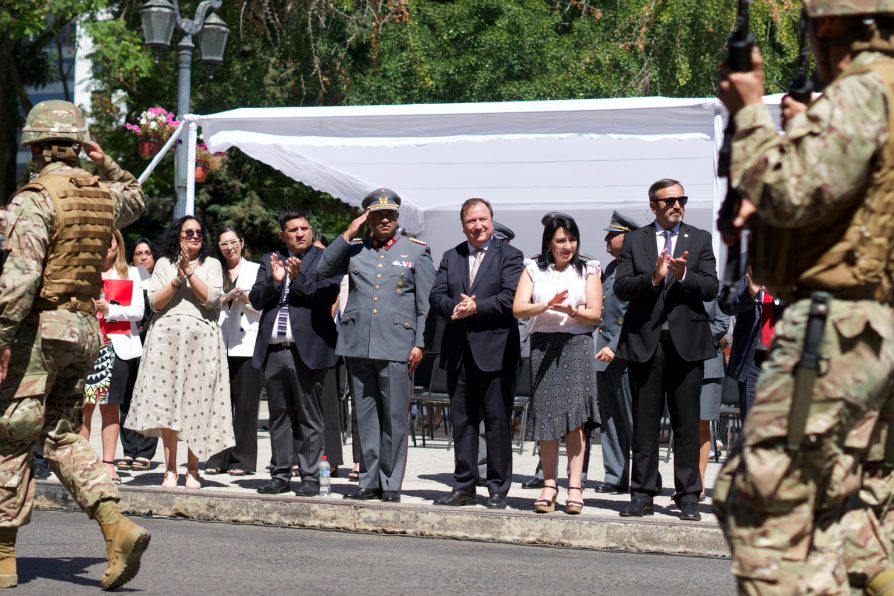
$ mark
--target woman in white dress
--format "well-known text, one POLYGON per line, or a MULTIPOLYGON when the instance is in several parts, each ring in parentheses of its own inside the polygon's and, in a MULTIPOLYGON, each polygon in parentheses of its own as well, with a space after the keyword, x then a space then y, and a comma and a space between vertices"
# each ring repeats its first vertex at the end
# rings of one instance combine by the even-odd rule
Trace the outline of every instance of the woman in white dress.
POLYGON ((596 380, 593 362, 593 332, 601 319, 603 294, 597 261, 586 262, 579 254, 579 230, 574 218, 555 212, 545 219, 541 253, 535 263, 528 264, 520 278, 513 305, 513 312, 517 319, 533 318, 529 328, 530 336, 532 377, 532 404, 534 415, 534 439, 539 441, 545 486, 533 506, 537 513, 554 512, 558 492, 557 484, 559 441, 564 439, 569 463, 568 495, 565 512, 578 515, 583 509, 582 477, 584 454, 585 426, 598 419, 596 404, 596 380))
POLYGON ((128 379, 130 370, 137 370, 132 364, 138 364, 142 349, 137 323, 144 317, 144 304, 137 269, 126 264, 126 248, 120 231, 114 230, 113 237, 105 258, 102 275, 102 280, 117 280, 119 287, 114 290, 106 287, 101 298, 95 301, 97 315, 100 319, 104 340, 104 345, 85 387, 85 401, 82 426, 80 434, 89 441, 93 414, 98 404, 102 421, 102 461, 114 482, 120 482, 114 461, 120 429, 120 407, 134 379, 128 379))
POLYGON ((127 426, 148 436, 162 436, 166 468, 162 487, 175 489, 178 481, 177 458, 177 442, 181 440, 189 445, 185 488, 196 489, 201 487, 198 465, 200 461, 235 444, 230 409, 230 394, 226 351, 218 323, 223 281, 221 263, 209 255, 208 242, 202 226, 195 217, 187 216, 179 219, 166 234, 161 257, 156 263, 150 284, 149 299, 151 307, 156 314, 146 338, 143 361, 139 371, 127 426))
POLYGON ((218 245, 226 271, 223 278, 223 294, 219 321, 227 351, 235 446, 209 458, 205 467, 205 474, 215 474, 226 472, 232 476, 250 475, 256 471, 257 457, 257 423, 262 381, 260 371, 253 367, 252 358, 260 320, 260 313, 249 304, 249 293, 257 278, 259 264, 243 258, 244 238, 235 228, 229 226, 219 236, 218 245))

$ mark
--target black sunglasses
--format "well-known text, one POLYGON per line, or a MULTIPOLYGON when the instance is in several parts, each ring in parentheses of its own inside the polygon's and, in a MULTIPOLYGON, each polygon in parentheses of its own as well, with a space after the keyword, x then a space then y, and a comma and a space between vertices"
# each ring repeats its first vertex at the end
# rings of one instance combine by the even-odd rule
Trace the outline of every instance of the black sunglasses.
POLYGON ((687 196, 681 196, 679 197, 671 197, 664 199, 656 199, 652 202, 664 202, 666 206, 670 206, 677 202, 682 208, 687 204, 688 198, 687 196))
POLYGON ((182 234, 185 238, 190 239, 195 238, 193 237, 202 238, 203 236, 202 230, 187 229, 182 232, 182 234))

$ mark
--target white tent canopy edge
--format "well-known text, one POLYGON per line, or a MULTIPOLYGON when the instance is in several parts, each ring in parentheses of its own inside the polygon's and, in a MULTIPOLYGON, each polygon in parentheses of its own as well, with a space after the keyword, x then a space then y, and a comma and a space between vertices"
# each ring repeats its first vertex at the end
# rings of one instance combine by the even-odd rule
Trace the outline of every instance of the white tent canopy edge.
MULTIPOLYGON (((444 251, 462 239, 458 208, 470 196, 484 197, 493 204, 496 219, 516 231, 515 243, 527 256, 540 251, 541 215, 550 210, 567 211, 579 221, 583 253, 606 260, 601 231, 616 208, 646 223, 651 220, 646 191, 654 180, 667 177, 681 180, 690 198, 686 219, 694 225, 711 230, 726 184, 716 175, 716 155, 722 140, 725 110, 715 98, 640 98, 453 104, 287 108, 243 108, 185 119, 200 126, 210 151, 220 151, 233 146, 293 178, 357 207, 369 191, 385 185, 402 196, 401 225, 429 242, 436 262, 444 251)), ((768 96, 765 101, 776 113, 781 96, 768 96)), ((189 185, 187 205, 195 188, 189 185)), ((721 251, 715 234, 715 252, 721 251)))

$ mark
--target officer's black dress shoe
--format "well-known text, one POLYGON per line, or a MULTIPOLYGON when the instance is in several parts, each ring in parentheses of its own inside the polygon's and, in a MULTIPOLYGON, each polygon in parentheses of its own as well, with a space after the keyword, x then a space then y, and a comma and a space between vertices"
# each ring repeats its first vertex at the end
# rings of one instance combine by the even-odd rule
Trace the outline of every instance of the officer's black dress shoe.
POLYGON ((505 509, 507 506, 506 497, 507 497, 505 493, 495 493, 490 495, 485 505, 489 509, 505 509))
POLYGON ((653 504, 651 499, 638 498, 631 501, 626 510, 620 512, 620 517, 637 517, 650 516, 654 514, 653 504))
POLYGON ((544 488, 544 479, 536 476, 529 480, 522 483, 521 486, 522 489, 540 489, 544 488))
POLYGON ((399 491, 382 491, 381 500, 383 502, 388 502, 399 503, 401 499, 399 491))
POLYGON ((624 493, 629 491, 621 488, 620 485, 604 482, 596 482, 594 488, 595 492, 600 493, 606 494, 613 493, 624 493))
POLYGON ((308 478, 301 481, 301 485, 294 491, 296 496, 319 496, 319 482, 308 478))
POLYGON ((257 493, 262 494, 281 494, 289 491, 289 483, 278 478, 272 478, 267 484, 257 489, 257 493))
POLYGON ((454 492, 447 497, 438 498, 434 502, 435 505, 455 506, 475 505, 477 503, 477 499, 476 495, 471 495, 459 492, 454 492))
POLYGON ((379 499, 382 497, 382 493, 381 489, 360 488, 353 492, 345 494, 343 497, 344 499, 361 500, 368 500, 379 499))
POLYGON ((701 516, 698 507, 698 502, 697 497, 691 495, 676 502, 681 511, 680 519, 686 521, 701 521, 701 516))

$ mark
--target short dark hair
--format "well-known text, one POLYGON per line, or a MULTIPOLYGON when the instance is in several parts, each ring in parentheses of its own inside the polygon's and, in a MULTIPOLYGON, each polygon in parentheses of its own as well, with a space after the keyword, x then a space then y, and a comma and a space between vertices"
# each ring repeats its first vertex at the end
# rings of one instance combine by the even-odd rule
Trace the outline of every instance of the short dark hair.
POLYGON ((648 190, 648 194, 650 202, 658 201, 657 191, 677 185, 683 188, 683 185, 675 179, 665 178, 666 179, 661 179, 653 183, 648 190))
POLYGON ((468 199, 462 204, 460 213, 461 221, 462 223, 464 220, 465 214, 467 210, 476 204, 483 204, 488 208, 491 218, 493 218, 493 209, 491 204, 486 199, 482 198, 473 197, 468 199))
POLYGON ((278 220, 281 230, 283 232, 288 221, 303 218, 310 224, 310 217, 308 212, 302 209, 290 209, 281 213, 278 220))
POLYGON ((565 215, 556 215, 546 219, 542 238, 541 253, 537 257, 537 265, 540 270, 546 270, 550 264, 556 264, 550 250, 550 244, 557 231, 564 229, 567 233, 578 241, 578 245, 576 250, 571 259, 571 264, 579 274, 584 277, 585 263, 580 254, 580 234, 578 226, 572 217, 565 215))

